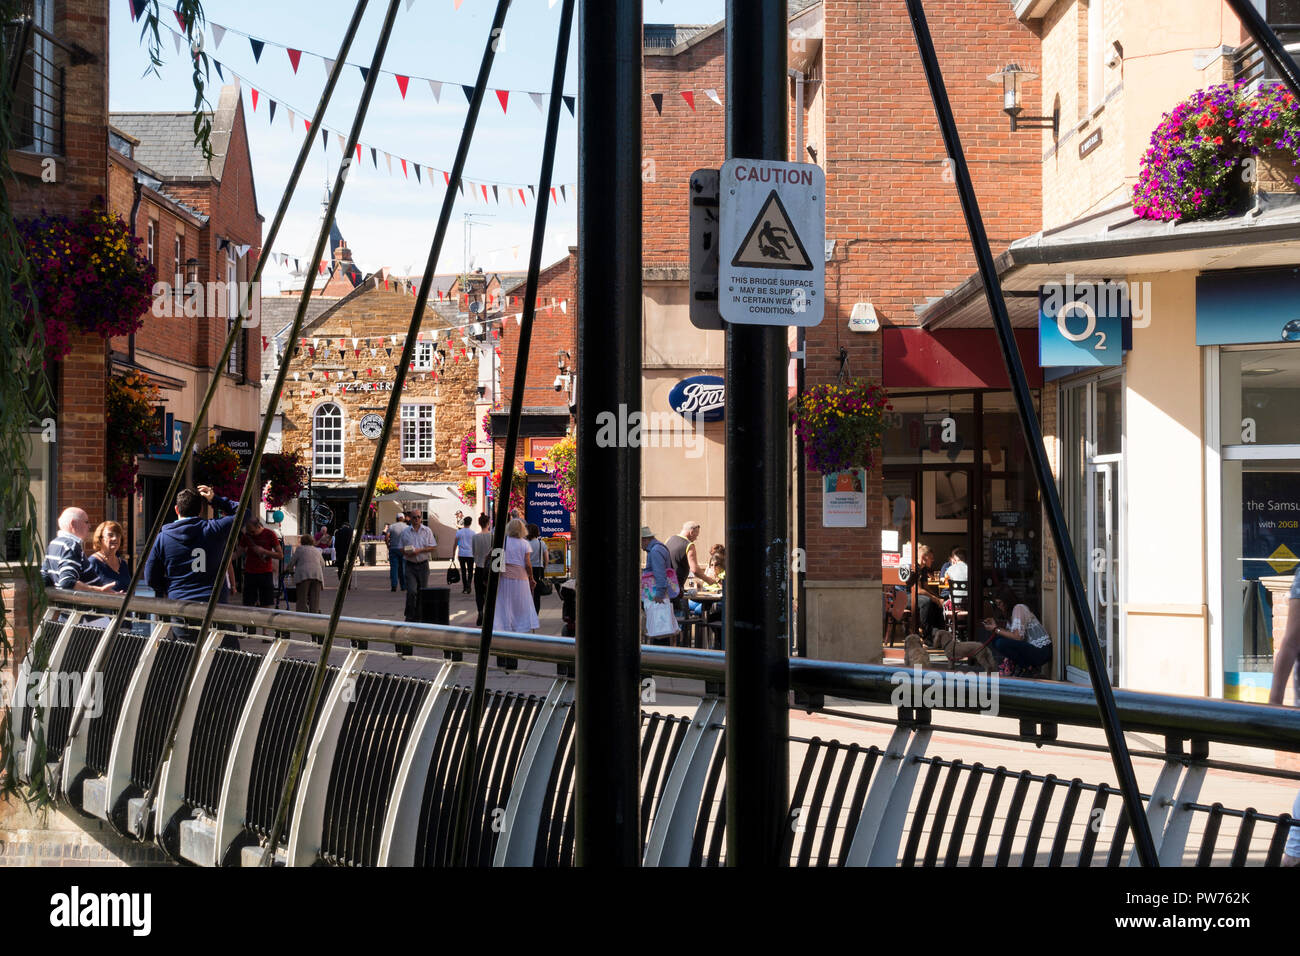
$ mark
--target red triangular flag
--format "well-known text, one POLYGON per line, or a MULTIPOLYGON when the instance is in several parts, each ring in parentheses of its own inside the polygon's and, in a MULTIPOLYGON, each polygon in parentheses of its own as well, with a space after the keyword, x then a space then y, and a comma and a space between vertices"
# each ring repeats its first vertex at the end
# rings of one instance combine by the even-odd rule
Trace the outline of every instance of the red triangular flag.
POLYGON ((406 95, 409 82, 409 77, 395 73, 395 77, 402 97, 404 99, 406 95))
POLYGON ((251 88, 251 95, 253 110, 256 111, 258 103, 259 97, 259 91, 255 88, 251 88))
POLYGON ((301 56, 301 51, 287 47, 287 53, 291 63, 294 73, 296 74, 298 70, 301 56))
POLYGON ((356 143, 356 148, 357 160, 359 164, 362 159, 362 147, 360 143, 356 143))
POLYGON ((318 268, 319 274, 323 275, 325 272, 325 263, 322 259, 318 264, 318 268))
POLYGON ((449 172, 443 170, 443 174, 445 185, 449 186, 450 177, 449 176, 449 172))
POLYGON ((693 91, 680 91, 681 95, 691 108, 693 110, 695 110, 694 93, 693 91))
POLYGON ((555 187, 551 187, 550 191, 553 202, 558 205, 558 201, 555 187))
POLYGON ((507 113, 507 106, 509 91, 507 90, 496 90, 497 96, 501 104, 504 113, 507 113))
POLYGON ((306 131, 310 132, 311 127, 311 123, 309 119, 304 118, 303 123, 304 121, 304 126, 306 131))
POLYGON ((520 198, 521 203, 526 206, 526 201, 524 196, 524 192, 522 188, 517 190, 520 198))
POLYGON ((401 166, 404 176, 407 177, 407 163, 405 159, 400 159, 401 166))
POLYGON ((484 201, 485 203, 487 200, 487 186, 484 184, 480 184, 484 201))

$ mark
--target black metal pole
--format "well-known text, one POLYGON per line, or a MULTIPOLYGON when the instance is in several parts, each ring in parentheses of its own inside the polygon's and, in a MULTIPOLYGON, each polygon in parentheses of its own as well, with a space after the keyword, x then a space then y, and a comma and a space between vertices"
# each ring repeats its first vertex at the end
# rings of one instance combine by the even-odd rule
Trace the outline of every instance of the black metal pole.
MULTIPOLYGON (((728 557, 727 594, 724 625, 727 681, 727 862, 733 866, 781 866, 780 850, 788 811, 789 555, 787 483, 789 451, 786 402, 787 328, 728 324, 726 331, 726 541, 728 557)), ((728 0, 726 14, 726 158, 787 160, 787 17, 785 0, 728 0)))
POLYGON ((1300 69, 1267 23, 1264 17, 1250 0, 1226 0, 1252 37, 1259 46, 1262 54, 1273 66, 1296 97, 1300 99, 1300 69))
MULTIPOLYGON (((436 269, 449 224, 495 55, 511 0, 498 0, 443 201, 399 361, 395 368, 395 379, 365 487, 358 503, 359 515, 367 511, 383 468, 388 444, 396 425, 401 396, 414 359, 419 328, 424 319, 436 269)), ((346 554, 342 556, 342 570, 328 625, 320 649, 309 694, 298 729, 288 774, 283 785, 277 814, 260 861, 259 866, 272 866, 278 847, 279 836, 287 821, 327 671, 328 661, 360 547, 361 533, 354 532, 346 554)), ((356 123, 344 154, 350 156, 364 116, 390 33, 395 8, 390 9, 363 92, 356 123)), ((322 238, 328 231, 343 183, 340 178, 323 224, 322 238)), ((291 341, 297 337, 296 326, 291 341)))
MULTIPOLYGON (((502 486, 496 505, 495 525, 493 531, 493 558, 490 565, 468 722, 471 732, 482 723, 490 647, 500 574, 497 556, 503 554, 505 532, 509 511, 522 409, 526 392, 528 362, 543 249, 559 122, 575 0, 563 0, 544 143, 523 311, 519 332, 515 372, 509 411, 504 460, 501 468, 502 486)), ((471 736, 457 783, 452 859, 459 865, 469 865, 467 851, 471 828, 472 798, 478 783, 478 748, 471 736)))
POLYGON ((641 127, 642 93, 642 0, 581 0, 579 24, 579 231, 577 368, 578 528, 576 547, 576 845, 579 866, 636 866, 640 859, 639 812, 639 547, 641 454, 626 442, 598 442, 598 416, 641 409, 642 252, 641 127))
POLYGON ((921 0, 905 0, 945 146, 954 168, 961 204, 1018 410, 1032 464, 1043 499, 1073 613, 1082 633, 1082 644, 1102 722, 1121 789, 1138 856, 1144 866, 1159 866, 1145 811, 1116 708, 1112 690, 1066 524, 1025 373, 1014 338, 1001 287, 921 0))

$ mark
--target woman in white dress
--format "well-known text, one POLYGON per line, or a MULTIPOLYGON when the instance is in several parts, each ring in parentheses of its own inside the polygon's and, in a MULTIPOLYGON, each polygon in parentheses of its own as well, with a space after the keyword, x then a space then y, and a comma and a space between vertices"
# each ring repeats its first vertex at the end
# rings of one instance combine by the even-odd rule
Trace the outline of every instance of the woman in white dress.
POLYGON ((499 580, 495 609, 494 630, 520 632, 534 632, 539 626, 538 616, 534 605, 532 592, 535 585, 532 575, 530 546, 526 538, 526 524, 517 518, 510 520, 506 527, 504 549, 505 568, 499 580))

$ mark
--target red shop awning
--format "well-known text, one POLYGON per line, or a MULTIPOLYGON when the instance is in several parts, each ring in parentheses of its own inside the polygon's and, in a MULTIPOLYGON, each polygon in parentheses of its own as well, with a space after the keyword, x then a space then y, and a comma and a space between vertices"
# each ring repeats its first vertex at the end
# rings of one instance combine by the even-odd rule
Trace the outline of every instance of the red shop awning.
MULTIPOLYGON (((883 384, 888 388, 927 387, 1005 389, 1010 387, 1002 356, 995 333, 992 329, 947 329, 930 332, 919 329, 885 328, 883 332, 883 384)), ((1038 363, 1038 329, 1014 329, 1014 333, 1030 387, 1042 387, 1043 373, 1038 363)))

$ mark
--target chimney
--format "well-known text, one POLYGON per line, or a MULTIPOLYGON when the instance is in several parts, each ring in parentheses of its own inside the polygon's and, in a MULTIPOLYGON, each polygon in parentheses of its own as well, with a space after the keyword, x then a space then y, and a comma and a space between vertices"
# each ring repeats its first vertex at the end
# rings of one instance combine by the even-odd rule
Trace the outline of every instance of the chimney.
POLYGON ((352 256, 350 250, 345 242, 341 242, 335 250, 334 261, 336 265, 340 265, 352 262, 352 256))

